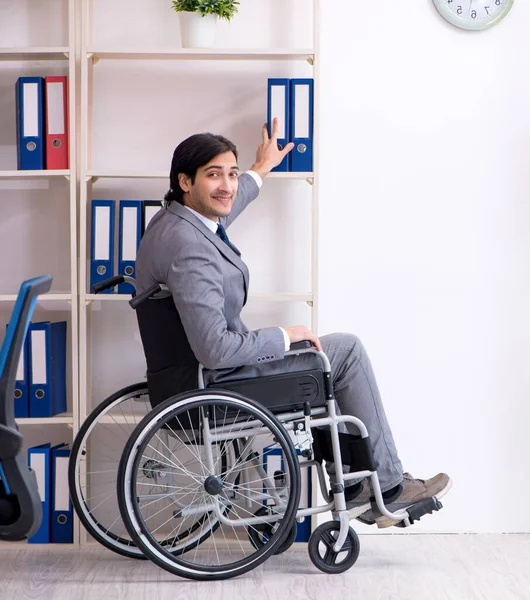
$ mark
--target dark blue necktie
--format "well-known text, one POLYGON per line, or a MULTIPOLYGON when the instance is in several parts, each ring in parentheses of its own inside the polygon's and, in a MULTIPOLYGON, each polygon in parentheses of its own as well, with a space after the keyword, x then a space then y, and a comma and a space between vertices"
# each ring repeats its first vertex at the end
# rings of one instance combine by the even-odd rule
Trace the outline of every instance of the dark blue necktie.
POLYGON ((239 256, 241 256, 241 254, 239 250, 231 243, 228 237, 225 229, 222 225, 221 223, 218 223, 216 234, 222 241, 226 244, 239 256))

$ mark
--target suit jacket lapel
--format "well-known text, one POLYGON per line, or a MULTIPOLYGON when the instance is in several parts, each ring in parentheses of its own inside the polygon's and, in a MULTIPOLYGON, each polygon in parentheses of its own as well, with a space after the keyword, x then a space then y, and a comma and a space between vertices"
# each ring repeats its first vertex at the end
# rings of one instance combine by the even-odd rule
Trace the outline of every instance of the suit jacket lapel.
POLYGON ((187 221, 202 233, 221 253, 228 260, 242 272, 244 279, 245 288, 244 293, 245 293, 244 304, 246 304, 249 285, 249 272, 247 266, 235 252, 192 213, 180 204, 176 202, 172 202, 167 209, 171 212, 187 221))

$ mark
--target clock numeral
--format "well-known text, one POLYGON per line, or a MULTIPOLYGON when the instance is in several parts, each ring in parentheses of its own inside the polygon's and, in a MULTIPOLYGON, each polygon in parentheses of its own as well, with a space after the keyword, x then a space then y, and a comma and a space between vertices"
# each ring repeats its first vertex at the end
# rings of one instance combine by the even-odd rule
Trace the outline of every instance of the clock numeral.
POLYGON ((462 6, 458 6, 457 9, 457 14, 460 15, 461 15, 463 11, 462 6))
POLYGON ((501 0, 495 0, 495 3, 498 7, 501 3, 501 0))
POLYGON ((489 9, 490 7, 488 6, 486 6, 484 7, 487 15, 489 15, 489 9))
POLYGON ((451 4, 453 1, 454 0, 447 0, 447 4, 451 4))
POLYGON ((476 10, 472 10, 471 12, 471 16, 474 20, 475 19, 477 15, 476 10))

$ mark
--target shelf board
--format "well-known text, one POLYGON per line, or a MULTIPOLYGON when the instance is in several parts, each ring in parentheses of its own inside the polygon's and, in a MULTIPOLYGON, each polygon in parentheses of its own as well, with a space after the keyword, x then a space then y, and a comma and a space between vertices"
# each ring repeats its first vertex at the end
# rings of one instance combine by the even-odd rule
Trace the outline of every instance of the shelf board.
POLYGON ((59 551, 75 547, 76 549, 79 545, 75 542, 66 544, 62 543, 48 543, 30 544, 27 540, 15 541, 10 541, 0 540, 0 551, 12 551, 18 549, 29 550, 33 551, 38 550, 46 551, 55 550, 59 551))
MULTIPOLYGON (((72 297, 71 293, 50 293, 39 296, 37 302, 42 303, 62 301, 71 301, 72 297)), ((0 294, 0 302, 15 302, 17 298, 18 294, 0 294)))
POLYGON ((314 49, 196 49, 159 49, 145 50, 103 49, 92 49, 88 50, 88 56, 96 59, 141 60, 158 60, 162 59, 177 60, 301 60, 306 60, 314 55, 314 49))
POLYGON ((24 47, 22 48, 0 48, 0 60, 7 61, 31 61, 54 60, 66 60, 69 55, 69 47, 24 47))
MULTIPOLYGON (((37 306, 41 309, 52 311, 71 311, 72 294, 68 293, 52 293, 50 294, 44 294, 38 297, 37 302, 37 306)), ((17 294, 0 294, 0 307, 3 303, 8 304, 14 304, 17 298, 17 294)))
MULTIPOLYGON (((310 293, 260 293, 256 294, 250 294, 249 299, 257 301, 297 302, 295 301, 308 302, 312 301, 313 295, 310 293)), ((86 294, 86 301, 121 302, 127 302, 131 299, 131 295, 127 294, 86 294)))
MULTIPOLYGON (((169 179, 169 174, 168 170, 162 171, 117 171, 95 170, 87 171, 87 177, 94 178, 112 178, 135 179, 169 179)), ((267 179, 278 179, 299 180, 303 180, 314 177, 312 172, 272 172, 267 175, 267 179)))
POLYGON ((15 179, 38 178, 61 177, 67 177, 71 174, 69 170, 0 170, 0 179, 15 179))
POLYGON ((60 424, 64 424, 73 425, 73 419, 72 414, 68 413, 64 413, 52 417, 38 418, 17 418, 16 421, 18 425, 41 425, 60 424))

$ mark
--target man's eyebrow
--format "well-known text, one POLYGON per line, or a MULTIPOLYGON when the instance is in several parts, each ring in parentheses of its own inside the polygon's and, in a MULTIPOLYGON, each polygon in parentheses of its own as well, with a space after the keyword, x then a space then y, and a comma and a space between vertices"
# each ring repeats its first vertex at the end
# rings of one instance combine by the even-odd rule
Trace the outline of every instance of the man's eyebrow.
MULTIPOLYGON (((208 171, 212 169, 221 169, 222 171, 223 167, 220 165, 211 165, 204 170, 207 171, 208 171)), ((234 166, 230 167, 230 170, 239 170, 239 167, 237 166, 234 166)))

